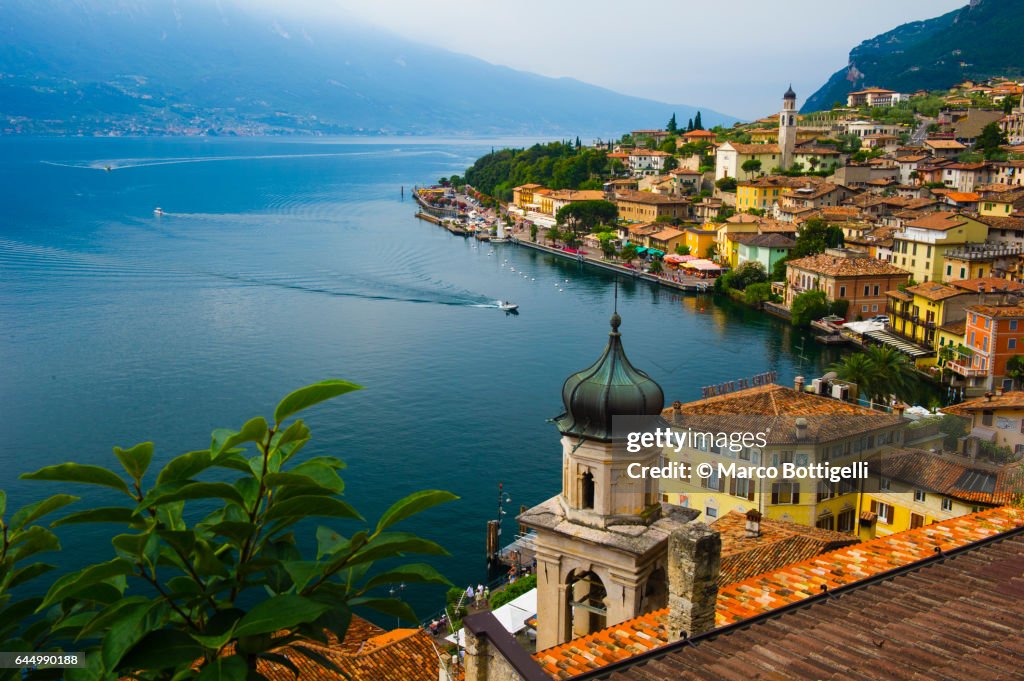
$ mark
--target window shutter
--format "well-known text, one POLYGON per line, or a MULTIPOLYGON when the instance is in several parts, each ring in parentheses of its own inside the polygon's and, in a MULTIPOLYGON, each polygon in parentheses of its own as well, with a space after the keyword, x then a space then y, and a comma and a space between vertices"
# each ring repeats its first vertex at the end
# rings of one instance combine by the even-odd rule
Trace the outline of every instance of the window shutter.
POLYGON ((732 478, 729 482, 729 493, 732 495, 736 495, 736 478, 732 478))
POLYGON ((747 497, 748 501, 754 501, 755 495, 754 491, 755 487, 755 483, 751 480, 748 479, 747 484, 747 491, 748 489, 747 497))
POLYGON ((773 483, 772 487, 771 498, 771 504, 778 504, 779 498, 779 483, 773 483))

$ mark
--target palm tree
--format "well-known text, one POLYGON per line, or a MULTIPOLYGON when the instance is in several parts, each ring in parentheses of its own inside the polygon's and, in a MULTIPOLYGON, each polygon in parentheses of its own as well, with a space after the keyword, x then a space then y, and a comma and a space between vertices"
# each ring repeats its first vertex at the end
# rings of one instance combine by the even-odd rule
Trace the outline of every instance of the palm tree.
POLYGON ((855 384, 861 393, 871 395, 874 391, 875 377, 874 368, 865 353, 855 353, 845 357, 840 361, 829 367, 830 371, 835 372, 840 380, 855 384))
POLYGON ((911 383, 912 370, 909 366, 906 355, 888 346, 871 346, 864 351, 873 370, 875 380, 873 385, 876 389, 872 398, 877 402, 887 402, 893 394, 902 399, 908 396, 908 389, 911 383))

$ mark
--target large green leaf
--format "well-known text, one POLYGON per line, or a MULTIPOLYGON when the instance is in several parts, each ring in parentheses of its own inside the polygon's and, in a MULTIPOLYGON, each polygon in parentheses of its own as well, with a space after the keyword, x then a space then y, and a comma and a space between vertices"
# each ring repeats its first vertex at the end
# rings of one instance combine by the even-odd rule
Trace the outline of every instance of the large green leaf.
POLYGON ((437 543, 419 537, 410 533, 399 533, 384 533, 377 536, 348 561, 348 565, 355 565, 369 561, 375 561, 387 558, 399 557, 408 553, 416 553, 428 555, 448 555, 447 551, 437 543))
POLYGON ((374 576, 365 584, 364 589, 368 590, 378 586, 397 583, 429 583, 445 585, 451 585, 450 581, 430 565, 422 563, 405 565, 374 576))
POLYGON ((109 670, 116 670, 121 660, 145 635, 161 626, 169 606, 164 601, 157 601, 118 611, 118 616, 112 619, 102 641, 101 654, 105 668, 109 670))
POLYGON ((50 524, 53 527, 70 524, 101 522, 126 523, 130 522, 135 515, 133 509, 124 507, 100 507, 70 514, 50 524))
POLYGON ((38 525, 33 525, 15 535, 11 540, 11 546, 13 550, 9 555, 12 561, 16 563, 38 553, 60 549, 60 544, 56 535, 49 530, 38 525))
POLYGON ((90 586, 107 580, 114 577, 130 574, 133 569, 132 562, 118 558, 107 562, 91 566, 64 576, 59 579, 51 586, 39 608, 41 610, 63 599, 71 596, 90 586))
POLYGON ((328 610, 329 606, 300 596, 289 594, 282 594, 271 598, 257 605, 239 621, 236 631, 237 637, 271 633, 282 629, 290 629, 296 625, 313 622, 328 610))
POLYGON ((150 632, 140 641, 122 658, 121 667, 125 669, 142 669, 153 671, 184 666, 188 667, 203 655, 203 648, 183 631, 172 629, 150 632))
POLYGON ((322 570, 322 566, 318 563, 314 561, 282 561, 282 565, 292 580, 295 590, 301 592, 312 578, 320 574, 322 570))
POLYGON ((265 518, 268 521, 280 518, 291 517, 335 517, 362 520, 362 516, 349 504, 339 499, 328 497, 307 495, 295 497, 274 503, 267 512, 265 518))
POLYGON ((244 505, 243 497, 235 487, 230 484, 222 482, 191 482, 174 491, 161 494, 147 498, 141 505, 141 509, 169 502, 200 499, 220 498, 240 505, 244 505))
POLYGON ((151 599, 144 596, 131 596, 116 601, 99 612, 94 614, 92 618, 82 629, 78 634, 77 639, 88 638, 95 634, 101 633, 120 617, 143 606, 147 607, 152 603, 151 599))
POLYGON ((29 505, 22 508, 11 517, 10 526, 11 530, 19 530, 41 517, 78 500, 79 497, 66 494, 57 494, 46 499, 29 505))
POLYGON ((212 465, 212 458, 209 450, 200 450, 179 455, 166 464, 157 477, 157 485, 183 480, 188 480, 212 465))
POLYGON ((417 620, 415 613, 409 605, 403 601, 397 599, 385 598, 355 598, 350 601, 351 607, 363 607, 370 608, 382 613, 403 619, 409 622, 416 622, 417 620))
POLYGON ((218 448, 212 451, 215 458, 223 452, 230 450, 240 444, 247 442, 259 442, 263 440, 269 428, 265 418, 261 417, 255 417, 244 424, 241 430, 229 436, 220 443, 218 448))
POLYGON ((377 525, 377 532, 381 532, 391 526, 411 516, 436 505, 459 499, 456 495, 446 491, 436 490, 425 490, 416 492, 394 503, 381 517, 377 525))
POLYGON ((130 495, 129 488, 123 479, 115 473, 105 468, 99 466, 73 463, 66 463, 47 467, 34 472, 22 474, 20 479, 66 482, 74 482, 99 485, 113 488, 130 495))
POLYGON ((6 511, 6 499, 7 501, 6 492, 0 490, 0 518, 2 518, 6 511))
POLYGON ((119 460, 126 471, 135 481, 141 481, 151 462, 153 455, 154 448, 152 442, 142 442, 127 450, 116 447, 113 449, 115 455, 119 460))
MULTIPOLYGON (((10 573, 9 580, 5 586, 8 589, 13 589, 18 586, 56 568, 56 566, 40 562, 36 562, 18 569, 10 573)), ((2 582, 3 577, 0 577, 0 582, 2 582)))
POLYGON ((312 384, 299 389, 289 394, 280 402, 275 410, 274 417, 276 423, 280 424, 289 417, 303 410, 322 402, 352 391, 361 390, 362 386, 347 381, 334 379, 312 384))

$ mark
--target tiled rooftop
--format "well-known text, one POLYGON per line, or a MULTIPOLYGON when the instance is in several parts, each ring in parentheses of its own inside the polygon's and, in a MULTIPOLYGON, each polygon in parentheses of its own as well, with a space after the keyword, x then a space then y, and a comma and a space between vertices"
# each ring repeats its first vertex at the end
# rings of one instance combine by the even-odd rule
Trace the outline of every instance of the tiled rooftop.
POLYGON ((947 456, 919 450, 900 450, 887 454, 871 466, 879 471, 882 476, 920 487, 928 491, 969 502, 994 505, 1013 503, 1024 490, 1024 469, 1019 462, 1000 466, 979 464, 959 455, 947 456))
POLYGON ((677 646, 644 664, 631 665, 606 677, 611 681, 684 681, 708 679, 782 681, 941 679, 948 681, 996 681, 1021 677, 1020 661, 1024 658, 1024 639, 1019 635, 1024 625, 1024 536, 1017 532, 1003 540, 985 543, 915 570, 905 571, 888 580, 872 581, 834 597, 820 597, 814 604, 786 612, 753 625, 739 627, 727 634, 677 646))
POLYGON ((916 219, 907 223, 907 226, 922 229, 946 231, 955 227, 961 226, 967 223, 967 219, 956 213, 943 211, 939 211, 916 219))
MULTIPOLYGON (((1016 528, 1024 526, 1024 508, 999 507, 850 546, 729 585, 718 592, 716 624, 720 627, 748 619, 821 593, 823 585, 831 589, 872 577, 935 555, 936 550, 949 551, 1016 528)), ((661 609, 536 653, 534 657, 552 678, 561 681, 668 644, 665 626, 668 609, 661 609)), ((694 676, 631 675, 616 677, 623 679, 734 678, 738 681, 754 678, 743 665, 737 665, 727 676, 711 675, 705 666, 694 676)), ((875 627, 870 616, 860 617, 856 623, 837 616, 828 619, 837 628, 857 626, 875 627)), ((792 679, 795 667, 781 662, 775 673, 761 678, 777 680, 792 679)), ((1024 626, 1024 610, 1018 607, 1021 618, 1020 624, 1009 628, 1022 656, 1024 649, 1019 634, 1024 626)), ((1024 584, 1018 575, 1014 588, 1016 602, 1024 605, 1024 584)), ((934 596, 926 581, 911 591, 922 598, 934 596)), ((830 649, 829 654, 843 658, 841 638, 838 649, 830 649)), ((984 611, 989 618, 1000 611, 989 605, 984 611)), ((700 656, 700 665, 711 664, 716 658, 700 656)), ((814 678, 842 679, 851 677, 840 675, 814 678)), ((964 588, 960 582, 952 585, 953 591, 964 588)), ((1023 542, 1018 549, 1024 559, 1023 542)))
POLYGON ((818 274, 837 277, 878 276, 899 275, 909 275, 909 273, 892 264, 870 257, 845 257, 826 254, 818 254, 788 262, 788 266, 801 269, 818 274))
POLYGON ((951 282, 952 286, 969 291, 978 292, 982 289, 987 292, 1000 291, 1016 291, 1024 289, 1024 284, 996 277, 980 277, 978 278, 959 280, 951 282))
POLYGON ((919 295, 927 300, 937 301, 963 294, 965 291, 937 282, 926 282, 905 288, 907 293, 919 295))
POLYGON ((744 513, 732 511, 711 524, 711 528, 721 533, 722 557, 719 580, 720 587, 858 542, 857 538, 851 535, 785 521, 763 518, 760 522, 760 534, 756 537, 749 537, 746 528, 747 519, 744 513))

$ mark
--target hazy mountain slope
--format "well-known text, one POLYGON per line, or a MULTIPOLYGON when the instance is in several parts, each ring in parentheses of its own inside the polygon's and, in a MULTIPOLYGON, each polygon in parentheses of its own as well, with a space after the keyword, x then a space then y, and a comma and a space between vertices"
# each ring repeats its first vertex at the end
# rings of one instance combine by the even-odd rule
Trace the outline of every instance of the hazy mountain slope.
POLYGON ((966 78, 976 79, 999 75, 1020 76, 1024 70, 1024 42, 1019 38, 1024 22, 1024 0, 974 0, 969 6, 930 20, 906 24, 862 43, 851 51, 849 65, 832 76, 826 84, 806 101, 803 111, 829 109, 836 101, 845 102, 848 93, 866 86, 878 86, 904 92, 947 88, 966 78))
MULTIPOLYGON (((570 79, 552 79, 497 66, 473 58, 421 45, 353 23, 287 19, 244 9, 242 0, 0 0, 0 119, 18 131, 132 130, 163 132, 190 127, 219 130, 263 131, 524 134, 620 133, 632 127, 662 126, 673 111, 684 121, 697 109, 629 97, 570 79)), ((709 124, 736 120, 705 109, 701 117, 709 124)))

